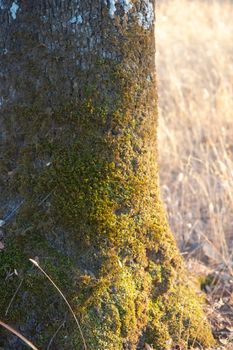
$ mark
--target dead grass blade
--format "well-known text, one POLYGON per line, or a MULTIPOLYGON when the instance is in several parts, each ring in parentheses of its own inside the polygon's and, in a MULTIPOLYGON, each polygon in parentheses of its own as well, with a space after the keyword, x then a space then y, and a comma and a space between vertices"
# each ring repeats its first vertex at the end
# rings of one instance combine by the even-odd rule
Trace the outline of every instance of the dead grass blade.
POLYGON ((74 318, 78 328, 80 334, 83 342, 84 348, 86 350, 88 350, 84 336, 79 322, 70 304, 63 293, 62 292, 52 279, 43 269, 39 264, 38 262, 32 259, 29 259, 44 275, 51 283, 59 293, 67 305, 73 317, 74 318))
POLYGON ((21 279, 19 284, 12 298, 11 299, 9 304, 6 310, 5 315, 6 317, 12 304, 21 286, 23 282, 23 279, 21 279))
POLYGON ((14 334, 18 337, 26 344, 32 349, 35 350, 39 350, 38 348, 33 345, 31 341, 30 341, 21 334, 16 330, 2 321, 0 319, 0 325, 9 331, 14 334))
POLYGON ((54 340, 59 332, 65 325, 65 319, 62 323, 57 329, 50 340, 48 345, 46 349, 47 350, 49 350, 54 340))

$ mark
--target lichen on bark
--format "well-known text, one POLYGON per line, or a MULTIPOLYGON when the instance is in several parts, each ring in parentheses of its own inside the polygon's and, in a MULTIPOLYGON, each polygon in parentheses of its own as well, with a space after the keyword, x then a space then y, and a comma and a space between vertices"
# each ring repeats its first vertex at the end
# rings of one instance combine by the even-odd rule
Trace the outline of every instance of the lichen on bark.
MULTIPOLYGON (((208 346, 214 341, 203 313, 200 301, 190 286, 163 209, 159 193, 156 137, 157 121, 157 102, 154 57, 154 27, 141 25, 137 16, 153 2, 135 0, 127 16, 121 17, 124 2, 118 4, 113 18, 108 14, 109 8, 103 1, 60 3, 51 5, 48 1, 19 2, 20 9, 14 22, 7 20, 8 7, 2 12, 3 28, 1 40, 8 53, 2 54, 4 72, 2 122, 4 132, 1 182, 4 186, 2 202, 3 214, 9 198, 21 198, 24 204, 6 227, 7 239, 1 256, 0 274, 2 283, 0 316, 19 327, 41 347, 45 348, 61 323, 66 321, 66 325, 57 335, 53 343, 54 349, 83 349, 82 340, 59 297, 38 272, 28 265, 27 258, 37 256, 46 270, 66 293, 79 319, 89 350, 140 350, 146 342, 159 349, 165 349, 170 339, 208 346), (6 318, 5 312, 19 281, 12 273, 16 269, 24 281, 6 318), (83 21, 69 21, 75 16, 83 21)), ((5 333, 2 341, 5 350, 23 348, 21 344, 5 333)))

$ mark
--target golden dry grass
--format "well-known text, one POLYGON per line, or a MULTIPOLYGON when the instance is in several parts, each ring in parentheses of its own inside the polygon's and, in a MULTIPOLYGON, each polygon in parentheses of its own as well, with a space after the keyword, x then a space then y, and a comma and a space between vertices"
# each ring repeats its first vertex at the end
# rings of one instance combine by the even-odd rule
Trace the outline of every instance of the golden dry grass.
POLYGON ((233 236, 233 47, 232 43, 233 27, 232 15, 233 11, 233 1, 217 0, 213 1, 195 0, 157 0, 157 65, 160 121, 159 135, 161 187, 171 226, 176 235, 179 245, 183 251, 192 251, 192 255, 198 252, 201 256, 213 263, 224 263, 229 266, 232 260, 233 236))

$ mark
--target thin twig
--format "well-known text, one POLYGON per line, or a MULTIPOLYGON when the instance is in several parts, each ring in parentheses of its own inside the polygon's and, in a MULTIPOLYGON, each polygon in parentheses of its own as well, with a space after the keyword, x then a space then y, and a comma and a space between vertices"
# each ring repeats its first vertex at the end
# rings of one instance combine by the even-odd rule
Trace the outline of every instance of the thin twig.
POLYGON ((40 350, 32 344, 32 342, 27 339, 16 330, 2 321, 0 319, 0 325, 9 331, 14 334, 18 337, 32 349, 35 350, 40 350))
POLYGON ((46 276, 46 277, 51 283, 59 293, 60 294, 67 305, 70 311, 73 316, 78 327, 78 329, 80 333, 83 343, 84 347, 85 350, 88 350, 87 347, 86 343, 81 327, 77 318, 70 304, 63 293, 62 292, 52 279, 43 269, 39 264, 38 262, 32 259, 28 259, 46 276))
POLYGON ((13 296, 12 297, 8 306, 5 313, 5 315, 6 317, 12 304, 21 286, 23 281, 23 280, 22 278, 13 296))
POLYGON ((7 216, 5 219, 6 224, 12 217, 13 216, 14 216, 16 212, 20 209, 23 204, 24 204, 25 200, 22 200, 7 216))
POLYGON ((62 323, 57 329, 51 338, 46 350, 49 350, 51 345, 52 345, 53 342, 56 336, 62 327, 64 327, 65 323, 65 319, 62 323))
POLYGON ((51 196, 52 192, 52 191, 44 197, 39 203, 38 206, 40 206, 51 196))

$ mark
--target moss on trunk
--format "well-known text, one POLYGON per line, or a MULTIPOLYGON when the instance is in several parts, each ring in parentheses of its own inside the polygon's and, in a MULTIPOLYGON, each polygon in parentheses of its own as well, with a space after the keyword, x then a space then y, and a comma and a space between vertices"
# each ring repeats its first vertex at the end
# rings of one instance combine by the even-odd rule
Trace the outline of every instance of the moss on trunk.
MULTIPOLYGON (((44 9, 36 5, 30 17, 27 9, 22 7, 18 25, 21 29, 33 24, 43 35, 30 37, 19 29, 10 33, 9 38, 20 37, 22 46, 13 45, 12 53, 18 53, 22 71, 18 77, 8 76, 11 82, 8 89, 13 88, 23 96, 4 106, 4 123, 8 139, 4 144, 3 180, 6 198, 23 198, 24 202, 15 218, 9 222, 5 249, 0 255, 1 299, 0 316, 9 322, 14 322, 42 348, 46 348, 57 329, 66 320, 65 325, 56 336, 51 347, 55 349, 83 349, 82 339, 60 298, 40 273, 28 264, 28 257, 39 257, 41 264, 65 292, 80 321, 89 350, 130 350, 141 349, 146 341, 157 349, 165 349, 170 341, 209 346, 213 341, 210 329, 202 311, 201 303, 187 280, 182 261, 169 228, 159 195, 156 136, 157 120, 154 56, 154 27, 144 25, 138 12, 141 5, 142 16, 149 21, 145 12, 147 1, 135 1, 130 15, 120 19, 120 11, 127 10, 119 4, 114 18, 108 15, 106 5, 94 0, 92 7, 80 3, 80 15, 83 19, 84 30, 79 32, 78 40, 79 50, 74 49, 77 40, 72 31, 68 36, 64 29, 59 38, 58 48, 53 51, 43 48, 58 34, 55 30, 51 38, 44 34, 44 9), (83 52, 90 28, 101 31, 100 37, 95 33, 95 45, 87 53, 83 52), (4 314, 21 278, 22 284, 7 315, 4 314), (87 14, 96 11, 96 17, 92 14, 91 26, 88 27, 87 14), (19 272, 19 278, 12 273, 15 268, 19 272), (19 47, 30 49, 19 53, 19 47), (111 52, 111 57, 106 57, 106 52, 111 52), (103 46, 105 54, 100 54, 103 46)), ((21 349, 21 343, 6 335, 2 341, 4 349, 21 349)), ((63 20, 66 15, 61 5, 54 5, 56 14, 63 20)), ((57 19, 50 19, 55 27, 58 23, 57 19)), ((16 57, 11 56, 10 62, 15 64, 16 57)))

